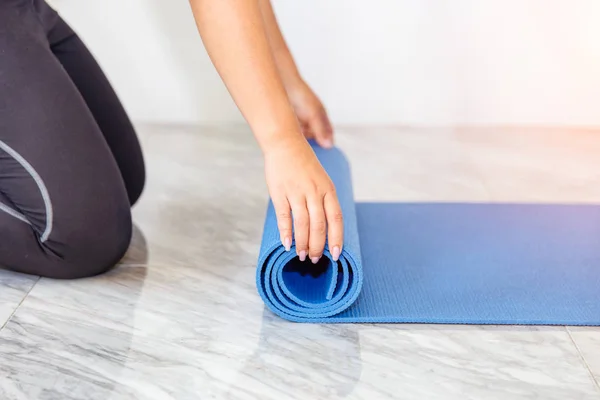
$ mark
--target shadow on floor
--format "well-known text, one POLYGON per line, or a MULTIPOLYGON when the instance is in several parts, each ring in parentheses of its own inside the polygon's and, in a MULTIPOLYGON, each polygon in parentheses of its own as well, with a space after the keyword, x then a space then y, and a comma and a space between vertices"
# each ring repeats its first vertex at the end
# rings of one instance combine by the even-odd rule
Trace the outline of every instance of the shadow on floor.
POLYGON ((0 343, 0 353, 3 357, 0 367, 0 375, 10 379, 0 379, 0 398, 89 398, 108 399, 117 394, 122 395, 129 390, 126 384, 133 338, 136 330, 136 311, 147 274, 147 252, 146 241, 141 231, 135 227, 130 260, 135 259, 135 265, 119 265, 106 273, 95 277, 69 281, 41 279, 2 333, 4 338, 0 343), (31 349, 24 353, 23 348, 31 349), (11 392, 15 397, 7 396, 11 392))
POLYGON ((134 224, 132 238, 131 243, 127 252, 119 264, 124 265, 142 265, 146 266, 148 262, 149 258, 149 253, 146 239, 143 233, 139 227, 134 224))

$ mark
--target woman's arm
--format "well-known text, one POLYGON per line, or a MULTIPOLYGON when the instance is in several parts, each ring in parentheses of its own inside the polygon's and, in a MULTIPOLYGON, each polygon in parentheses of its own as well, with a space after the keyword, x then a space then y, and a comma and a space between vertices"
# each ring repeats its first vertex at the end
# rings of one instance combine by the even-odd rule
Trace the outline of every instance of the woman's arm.
POLYGON ((291 103, 298 118, 306 138, 314 138, 323 147, 333 147, 333 129, 324 106, 306 82, 302 79, 294 60, 281 31, 270 0, 259 0, 267 35, 274 58, 291 103))
POLYGON ((270 0, 259 0, 261 10, 267 35, 273 55, 283 81, 285 88, 290 88, 298 84, 302 79, 286 42, 280 29, 270 0))
POLYGON ((342 248, 343 236, 342 214, 333 184, 303 136, 272 54, 258 0, 190 0, 199 32, 212 61, 237 105, 249 124, 265 156, 266 178, 277 215, 282 242, 287 249, 291 246, 293 225, 295 232, 296 250, 302 260, 308 255, 315 264, 322 255, 327 233, 329 237, 329 248, 335 258, 339 257, 342 248))
POLYGON ((190 0, 199 32, 212 61, 234 100, 255 134, 261 148, 265 150, 277 142, 301 138, 294 112, 290 104, 270 49, 257 0, 190 0))

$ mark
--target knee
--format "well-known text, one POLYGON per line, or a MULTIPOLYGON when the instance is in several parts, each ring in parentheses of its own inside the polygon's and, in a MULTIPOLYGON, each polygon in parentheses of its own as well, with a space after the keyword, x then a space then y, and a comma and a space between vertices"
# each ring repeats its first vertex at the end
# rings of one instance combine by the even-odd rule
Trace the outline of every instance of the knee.
POLYGON ((131 242, 132 230, 131 214, 127 213, 110 221, 105 221, 101 226, 94 229, 82 229, 86 224, 82 224, 78 229, 72 229, 68 239, 58 245, 50 241, 44 244, 48 254, 46 258, 47 264, 38 274, 45 277, 57 279, 77 279, 95 276, 103 273, 114 267, 123 257, 127 251, 131 242))
POLYGON ((146 173, 145 168, 143 162, 141 162, 139 167, 136 172, 135 176, 127 186, 127 190, 130 203, 131 207, 136 204, 140 198, 145 188, 146 182, 146 173))
MULTIPOLYGON (((146 168, 144 156, 138 142, 132 145, 126 155, 119 155, 119 158, 126 157, 126 166, 122 166, 121 169, 122 176, 124 181, 130 205, 132 206, 136 204, 140 198, 145 188, 146 182, 146 168)), ((136 133, 132 134, 134 138, 136 133)))

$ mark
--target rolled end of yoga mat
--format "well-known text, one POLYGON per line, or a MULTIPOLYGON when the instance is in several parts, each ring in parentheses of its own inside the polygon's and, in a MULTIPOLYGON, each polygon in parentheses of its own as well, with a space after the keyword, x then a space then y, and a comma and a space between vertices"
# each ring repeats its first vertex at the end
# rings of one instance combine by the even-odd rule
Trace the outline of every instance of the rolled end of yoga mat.
POLYGON ((349 164, 340 149, 324 149, 311 142, 313 150, 335 185, 344 218, 344 243, 342 253, 338 261, 334 262, 326 244, 324 254, 319 263, 315 265, 309 259, 302 263, 296 255, 295 242, 289 252, 285 251, 280 239, 275 210, 271 200, 268 205, 256 275, 258 292, 268 308, 276 314, 285 319, 298 322, 313 321, 334 316, 349 308, 357 299, 362 289, 363 275, 356 212, 349 164))

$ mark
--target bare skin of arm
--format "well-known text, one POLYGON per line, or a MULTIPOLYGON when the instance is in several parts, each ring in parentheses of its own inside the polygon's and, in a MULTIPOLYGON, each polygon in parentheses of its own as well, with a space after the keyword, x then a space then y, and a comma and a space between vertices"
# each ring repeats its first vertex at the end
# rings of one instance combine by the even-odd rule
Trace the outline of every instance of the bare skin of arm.
POLYGON ((343 220, 341 210, 333 184, 304 137, 288 95, 269 42, 259 0, 190 0, 196 23, 204 44, 211 59, 236 104, 248 123, 264 155, 267 184, 276 211, 282 244, 289 250, 292 240, 295 239, 296 251, 302 261, 308 256, 314 264, 322 255, 328 235, 329 249, 334 259, 338 258, 343 246, 343 220))
POLYGON ((309 86, 302 78, 282 34, 270 0, 259 0, 266 31, 275 61, 290 101, 298 118, 305 136, 310 139, 315 139, 319 145, 328 148, 333 146, 333 129, 326 111, 322 103, 309 86))

